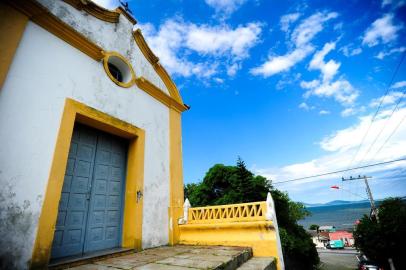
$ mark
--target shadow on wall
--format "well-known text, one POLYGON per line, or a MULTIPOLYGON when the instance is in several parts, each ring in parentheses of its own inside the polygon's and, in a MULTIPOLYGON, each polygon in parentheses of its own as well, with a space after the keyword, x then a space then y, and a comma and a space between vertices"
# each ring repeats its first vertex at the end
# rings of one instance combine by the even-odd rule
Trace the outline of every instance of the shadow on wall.
MULTIPOLYGON (((31 202, 27 200, 25 200, 21 203, 16 200, 15 186, 1 178, 1 170, 0 172, 0 184, 2 185, 0 189, 0 269, 27 269, 29 266, 29 261, 31 255, 35 224, 34 224, 38 219, 38 214, 32 213, 31 202)), ((40 203, 41 197, 39 196, 36 203, 40 203)))

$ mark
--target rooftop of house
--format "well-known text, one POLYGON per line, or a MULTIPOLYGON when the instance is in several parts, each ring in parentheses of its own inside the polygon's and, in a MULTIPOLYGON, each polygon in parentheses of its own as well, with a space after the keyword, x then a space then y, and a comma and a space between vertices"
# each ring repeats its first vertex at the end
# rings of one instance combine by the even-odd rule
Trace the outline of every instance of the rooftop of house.
POLYGON ((326 226, 321 226, 320 225, 319 230, 328 230, 335 229, 335 227, 333 226, 325 225, 326 226))

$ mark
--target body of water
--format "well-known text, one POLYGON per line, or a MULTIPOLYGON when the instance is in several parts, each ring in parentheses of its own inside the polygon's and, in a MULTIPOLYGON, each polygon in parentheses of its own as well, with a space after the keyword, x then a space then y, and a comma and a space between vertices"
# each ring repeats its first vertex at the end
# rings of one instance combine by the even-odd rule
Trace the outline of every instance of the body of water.
POLYGON ((335 226, 338 229, 353 229, 355 221, 362 218, 365 214, 369 216, 370 210, 370 204, 367 202, 363 202, 359 203, 355 203, 349 204, 328 206, 312 207, 307 208, 311 213, 312 215, 304 219, 299 221, 299 224, 303 226, 307 230, 311 224, 316 224, 320 226, 327 225, 335 226))

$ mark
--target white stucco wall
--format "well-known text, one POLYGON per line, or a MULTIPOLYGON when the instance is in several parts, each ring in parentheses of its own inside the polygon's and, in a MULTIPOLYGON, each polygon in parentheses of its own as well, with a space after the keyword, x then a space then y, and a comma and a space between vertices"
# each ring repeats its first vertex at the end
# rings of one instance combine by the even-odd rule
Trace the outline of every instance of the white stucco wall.
MULTIPOLYGON (((30 258, 37 227, 37 222, 46 188, 58 130, 64 106, 65 98, 69 97, 145 130, 146 134, 144 180, 143 241, 144 248, 168 244, 169 169, 169 109, 165 106, 135 86, 128 88, 122 88, 116 85, 107 77, 101 62, 97 62, 81 52, 30 21, 24 33, 3 87, 0 91, 0 184, 7 199, 21 205, 26 200, 30 204, 24 214, 30 216, 22 226, 29 223, 26 233, 13 235, 15 243, 22 245, 20 262, 23 267, 30 258), (12 186, 9 192, 4 188, 8 182, 12 186), (11 192, 17 193, 13 199, 11 192)), ((131 56, 137 76, 151 72, 145 65, 136 65, 140 61, 147 61, 136 48, 135 41, 128 49, 127 53, 123 53, 119 43, 110 41, 109 49, 131 56)), ((159 85, 163 82, 150 75, 149 80, 159 85)), ((102 35, 101 29, 91 29, 97 32, 102 35)), ((82 20, 91 20, 89 15, 82 20)), ((8 233, 0 229, 0 234, 8 233)), ((131 37, 126 33, 128 40, 131 37)))
POLYGON ((106 22, 86 13, 86 11, 79 11, 70 5, 60 0, 39 0, 37 1, 52 12, 56 16, 95 43, 100 46, 106 51, 116 50, 131 61, 135 72, 137 76, 142 76, 146 78, 168 94, 169 92, 162 80, 156 73, 153 68, 144 56, 134 41, 132 34, 133 28, 138 28, 137 25, 133 26, 131 22, 124 16, 120 15, 118 23, 112 23, 106 22))

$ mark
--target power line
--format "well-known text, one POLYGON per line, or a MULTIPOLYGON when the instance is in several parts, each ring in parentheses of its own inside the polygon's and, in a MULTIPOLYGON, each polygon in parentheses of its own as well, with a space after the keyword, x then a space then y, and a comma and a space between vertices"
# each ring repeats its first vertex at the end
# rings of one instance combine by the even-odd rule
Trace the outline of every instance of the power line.
POLYGON ((363 199, 368 199, 368 198, 361 195, 357 193, 355 193, 347 189, 344 189, 342 188, 340 189, 354 196, 356 196, 363 199))
MULTIPOLYGON (((382 133, 387 126, 390 120, 397 109, 398 109, 399 105, 402 101, 406 93, 406 91, 405 89, 402 93, 402 95, 399 99, 391 113, 389 117, 387 117, 384 125, 379 132, 372 143, 370 145, 368 149, 365 153, 362 158, 358 163, 358 165, 362 163, 362 162, 375 144, 382 133)), ((400 121, 400 123, 403 122, 404 118, 400 121)), ((398 125, 395 129, 396 129, 400 126, 398 125)), ((375 153, 374 157, 376 155, 375 153)))
POLYGON ((406 174, 399 174, 397 175, 385 177, 377 177, 373 180, 386 179, 406 179, 406 174))
MULTIPOLYGON (((387 88, 384 95, 380 100, 378 107, 370 122, 368 127, 355 153, 347 167, 348 170, 352 165, 356 159, 370 131, 372 126, 376 119, 385 99, 387 96, 395 79, 405 57, 406 53, 406 52, 403 52, 397 65, 387 86, 387 88)), ((361 160, 361 161, 357 163, 358 167, 360 165, 367 155, 366 153, 361 160)), ((377 139, 380 135, 380 134, 375 138, 375 139, 374 143, 371 145, 367 152, 368 153, 377 139)), ((356 187, 358 193, 358 183, 356 187)), ((349 183, 349 186, 353 185, 349 183)), ((382 129, 380 133, 383 131, 383 129, 382 129)))
POLYGON ((377 109, 369 125, 367 130, 362 139, 361 142, 358 147, 355 154, 351 160, 348 166, 349 167, 350 167, 356 158, 361 148, 361 147, 365 140, 368 134, 373 123, 376 119, 378 113, 382 106, 383 102, 390 90, 394 80, 405 57, 406 53, 406 51, 404 52, 403 52, 399 62, 394 71, 390 80, 386 91, 384 95, 381 99, 377 109))
POLYGON ((372 167, 387 164, 402 161, 406 160, 406 157, 404 157, 399 159, 382 162, 361 166, 356 167, 352 168, 335 171, 321 174, 309 176, 298 178, 280 181, 272 183, 273 184, 277 184, 290 182, 308 179, 318 177, 334 174, 349 171, 364 168, 372 167))
POLYGON ((396 132, 397 130, 401 125, 406 118, 406 113, 405 115, 395 128, 382 145, 374 155, 373 158, 382 150, 385 145, 396 132))

